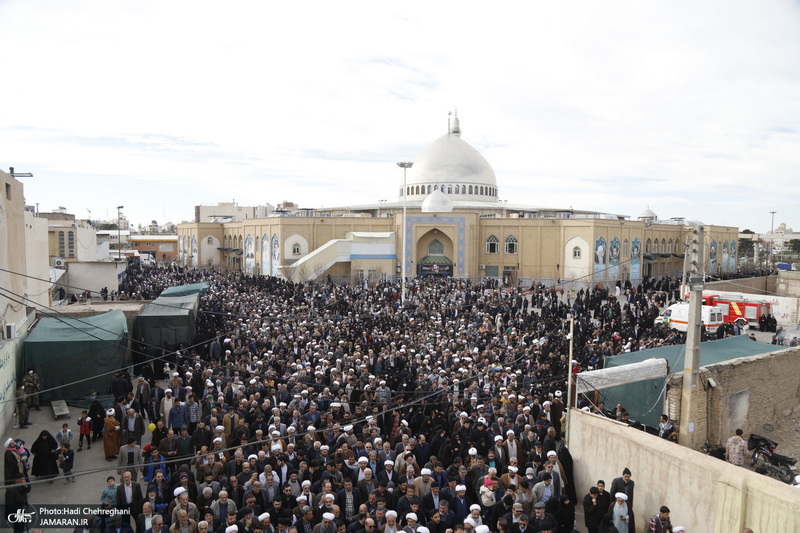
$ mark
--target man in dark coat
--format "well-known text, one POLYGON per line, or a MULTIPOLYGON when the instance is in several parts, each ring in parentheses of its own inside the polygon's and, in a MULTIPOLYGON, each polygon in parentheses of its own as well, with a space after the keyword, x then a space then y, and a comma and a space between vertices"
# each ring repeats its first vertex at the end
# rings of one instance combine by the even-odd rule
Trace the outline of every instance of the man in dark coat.
POLYGON ((597 533, 599 528, 602 517, 607 510, 607 506, 603 506, 598 497, 599 493, 598 488, 593 486, 583 500, 584 521, 589 533, 597 533))
MULTIPOLYGON (((23 512, 27 509, 28 505, 27 495, 31 490, 30 486, 27 482, 24 474, 20 473, 15 476, 12 485, 7 485, 5 492, 5 516, 3 519, 3 524, 16 532, 28 530, 28 525, 24 522, 20 520, 16 520, 12 523, 9 522, 8 518, 23 512)), ((12 483, 10 479, 8 482, 12 483)))
POLYGON ((620 492, 626 494, 628 498, 627 502, 630 507, 633 506, 635 482, 631 479, 632 473, 627 467, 623 469, 622 477, 615 478, 612 482, 609 492, 613 495, 615 495, 620 492))
POLYGON ((122 482, 117 488, 117 509, 128 511, 123 516, 123 520, 130 525, 131 517, 136 517, 141 511, 144 498, 140 484, 132 481, 132 477, 130 471, 125 471, 122 475, 122 482))

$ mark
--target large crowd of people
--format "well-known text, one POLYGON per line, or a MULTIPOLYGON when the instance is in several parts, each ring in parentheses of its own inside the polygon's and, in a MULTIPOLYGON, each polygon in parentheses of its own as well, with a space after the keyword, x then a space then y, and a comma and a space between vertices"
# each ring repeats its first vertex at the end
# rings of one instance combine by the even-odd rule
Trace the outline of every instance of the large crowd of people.
MULTIPOLYGON (((152 346, 135 342, 133 371, 122 369, 109 386, 116 400, 110 409, 95 401, 73 428, 80 437, 64 448, 61 441, 40 446, 58 451, 55 459, 31 458, 48 466, 47 475, 60 465, 70 483, 75 446, 102 445, 110 470, 107 486, 97 489, 103 505, 126 511, 116 518, 139 532, 389 533, 503 533, 572 532, 576 505, 583 505, 588 531, 634 531, 613 512, 633 502, 633 484, 628 473, 621 490, 606 492, 602 481, 588 493, 573 486, 572 457, 561 441, 567 374, 603 366, 604 357, 684 341, 683 334, 653 325, 660 308, 676 299, 677 281, 668 279, 574 291, 540 285, 508 289, 493 281, 432 277, 411 279, 404 307, 396 283, 342 285, 324 281, 297 284, 273 277, 254 277, 205 269, 130 268, 120 295, 156 297, 165 287, 207 281, 211 286, 200 298, 196 342, 189 346, 152 346), (573 368, 569 368, 570 317, 574 350, 573 368)), ((27 473, 14 442, 6 442, 6 481, 27 473)), ((603 415, 620 417, 621 405, 609 413, 598 398, 580 398, 580 405, 603 415)), ((89 519, 86 529, 106 527, 101 516, 89 519)))

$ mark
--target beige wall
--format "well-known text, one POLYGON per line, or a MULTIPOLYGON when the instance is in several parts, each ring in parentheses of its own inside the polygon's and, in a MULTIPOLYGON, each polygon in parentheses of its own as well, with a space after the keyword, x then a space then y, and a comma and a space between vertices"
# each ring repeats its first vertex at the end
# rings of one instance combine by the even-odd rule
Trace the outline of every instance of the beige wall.
MULTIPOLYGON (((777 277, 777 281, 775 290, 779 295, 784 296, 800 297, 800 271, 781 271, 777 277)), ((770 276, 771 279, 776 277, 770 276)))
POLYGON ((123 262, 95 262, 70 263, 67 274, 63 277, 59 285, 64 285, 68 297, 74 293, 79 295, 85 289, 92 291, 92 299, 96 302, 102 300, 99 293, 102 288, 107 287, 109 291, 118 290, 118 273, 124 271, 127 265, 123 262))
POLYGON ((52 303, 49 278, 50 265, 48 253, 48 221, 35 215, 29 211, 25 211, 24 216, 25 231, 26 235, 25 242, 25 252, 27 271, 30 276, 27 280, 28 288, 28 297, 35 306, 48 306, 52 303))
MULTIPOLYGON (((525 285, 532 280, 551 281, 576 279, 587 284, 593 283, 593 246, 598 237, 604 237, 608 244, 613 237, 631 242, 636 237, 641 239, 643 248, 647 239, 671 241, 673 253, 682 253, 687 227, 679 225, 654 224, 649 226, 642 221, 594 219, 558 219, 480 218, 480 211, 458 211, 438 214, 422 213, 415 209, 408 212, 409 217, 424 216, 428 221, 413 224, 412 233, 412 263, 408 273, 415 275, 417 262, 426 254, 427 244, 435 237, 434 230, 448 240, 445 244, 448 256, 458 265, 458 224, 445 221, 449 217, 464 217, 464 277, 479 277, 487 275, 486 270, 480 270, 478 265, 496 266, 499 277, 506 268, 515 269, 525 285), (584 239, 587 247, 581 261, 567 260, 572 250, 566 243, 574 238, 584 239), (498 238, 498 254, 486 254, 486 241, 491 234, 498 238), (517 239, 518 250, 516 254, 505 254, 505 241, 510 235, 517 239)), ((249 235, 254 237, 256 262, 261 266, 261 237, 278 234, 282 246, 281 263, 293 262, 305 255, 288 257, 284 244, 295 235, 307 241, 309 253, 331 240, 345 238, 347 232, 395 232, 397 249, 402 249, 402 217, 399 213, 392 217, 275 217, 220 224, 180 224, 178 235, 199 235, 200 241, 212 226, 217 226, 222 247, 239 248, 238 243, 249 235)), ((655 276, 676 276, 683 268, 682 258, 670 257, 656 259, 651 267, 655 276)), ((737 228, 711 226, 707 228, 708 234, 717 241, 736 239, 737 228)), ((240 256, 224 252, 215 263, 232 268, 243 268, 244 263, 240 256)), ((206 265, 212 250, 201 250, 201 264, 206 265)), ((624 279, 626 258, 622 257, 619 279, 624 279)), ((617 280, 606 278, 604 282, 611 285, 617 280)))
MULTIPOLYGON (((762 277, 737 279, 729 281, 725 280, 706 283, 705 288, 712 291, 741 292, 747 292, 757 294, 773 294, 776 290, 776 284, 777 276, 760 276, 762 277)), ((784 296, 791 296, 788 294, 781 294, 784 296)), ((795 296, 800 296, 800 294, 796 294, 795 296)))
POLYGON ((574 460, 577 493, 580 501, 597 480, 604 479, 608 488, 613 478, 618 477, 626 466, 631 469, 636 485, 634 503, 638 532, 644 531, 647 518, 656 513, 661 505, 667 505, 671 510, 672 524, 685 526, 689 532, 718 533, 738 533, 746 526, 757 532, 774 532, 787 533, 800 531, 800 490, 790 488, 776 479, 766 477, 607 419, 573 409, 571 416, 569 448, 574 460))
MULTIPOLYGON (((757 356, 741 358, 702 368, 700 374, 701 385, 711 377, 718 386, 704 391, 702 385, 693 394, 694 419, 698 421, 696 432, 697 450, 705 440, 706 419, 710 421, 708 428, 710 442, 724 442, 739 427, 746 433, 764 433, 763 426, 768 423, 778 428, 788 423, 790 428, 793 420, 800 411, 800 372, 796 372, 800 348, 788 348, 778 352, 757 356), (707 402, 710 415, 706 417, 707 402)), ((681 387, 682 379, 676 378, 674 386, 681 387)))

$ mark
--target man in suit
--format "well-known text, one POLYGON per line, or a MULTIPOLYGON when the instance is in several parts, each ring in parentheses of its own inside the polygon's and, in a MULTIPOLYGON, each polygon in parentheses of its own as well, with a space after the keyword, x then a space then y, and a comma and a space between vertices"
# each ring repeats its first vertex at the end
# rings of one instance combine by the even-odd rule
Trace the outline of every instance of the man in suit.
POLYGON ((131 516, 137 516, 140 512, 144 498, 142 492, 141 485, 132 481, 132 477, 130 471, 125 471, 122 475, 122 484, 117 489, 117 509, 128 511, 122 515, 126 523, 130 525, 131 516))
POLYGON ((627 503, 629 507, 633 506, 634 491, 635 483, 631 478, 632 474, 630 470, 627 467, 623 469, 622 477, 615 478, 612 482, 611 487, 609 492, 614 495, 620 492, 626 494, 628 498, 627 503))
POLYGON ((145 533, 168 533, 168 529, 164 522, 163 518, 160 514, 156 514, 152 520, 151 524, 152 524, 150 529, 145 530, 145 533))
POLYGON ((555 469, 555 462, 548 460, 550 461, 545 462, 543 470, 538 474, 538 479, 540 482, 545 480, 545 474, 549 474, 551 480, 554 493, 557 497, 561 492, 562 486, 562 482, 559 473, 555 469))
POLYGON ((353 486, 353 480, 350 478, 344 478, 344 488, 338 492, 337 502, 345 518, 349 523, 357 514, 362 501, 360 491, 353 486))
POLYGON ((134 436, 130 436, 127 440, 127 444, 123 445, 120 449, 118 455, 118 467, 117 474, 120 475, 125 471, 131 474, 133 483, 138 480, 138 471, 141 467, 142 459, 141 449, 134 436))
POLYGON ((144 532, 151 528, 155 517, 157 514, 153 512, 151 501, 145 501, 142 505, 142 512, 136 517, 136 531, 140 533, 144 532))
POLYGON ((450 503, 450 499, 441 494, 439 484, 435 481, 432 480, 429 493, 423 496, 422 501, 422 507, 426 512, 427 515, 432 511, 439 508, 440 501, 446 501, 449 509, 450 503))
POLYGON ((534 527, 530 522, 529 516, 523 513, 524 514, 520 514, 518 521, 510 525, 509 529, 509 533, 533 533, 537 531, 534 527))
POLYGON ((139 377, 134 390, 134 395, 139 405, 139 410, 140 414, 144 415, 146 406, 150 403, 151 395, 151 386, 145 381, 144 377, 139 377))

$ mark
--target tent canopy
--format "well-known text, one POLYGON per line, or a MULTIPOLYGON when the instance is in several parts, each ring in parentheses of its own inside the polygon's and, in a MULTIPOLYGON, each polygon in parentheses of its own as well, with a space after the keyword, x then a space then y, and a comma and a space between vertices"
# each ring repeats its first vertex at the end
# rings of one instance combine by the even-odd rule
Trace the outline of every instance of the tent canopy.
MULTIPOLYGON (((603 394, 606 408, 610 409, 620 402, 630 415, 630 419, 652 427, 658 426, 659 418, 662 413, 667 378, 642 381, 604 389, 603 394)), ((699 368, 733 359, 777 351, 786 347, 755 342, 745 335, 740 335, 719 340, 700 343, 699 368)), ((671 372, 679 372, 683 370, 686 345, 681 344, 628 353, 605 358, 605 368, 609 368, 643 361, 652 358, 666 359, 671 372)))
POLYGON ((194 294, 204 295, 208 291, 210 284, 206 282, 177 286, 167 288, 159 295, 162 297, 169 297, 184 296, 194 294))
POLYGON ((666 360, 653 358, 644 361, 585 372, 576 374, 576 394, 585 394, 598 389, 604 389, 641 381, 645 379, 652 379, 657 380, 666 376, 669 370, 666 360))
POLYGON ((162 296, 146 306, 136 319, 134 329, 136 339, 144 339, 145 343, 154 347, 162 347, 165 343, 170 346, 181 344, 190 344, 196 336, 196 326, 195 319, 198 303, 198 292, 185 295, 170 297, 162 296))
POLYGON ((43 390, 60 387, 52 391, 42 393, 43 401, 68 400, 85 396, 94 391, 103 394, 109 387, 113 376, 106 374, 120 369, 124 366, 128 339, 127 319, 121 310, 115 310, 104 314, 85 318, 42 318, 24 342, 21 373, 32 367, 40 377, 40 385, 43 390))

